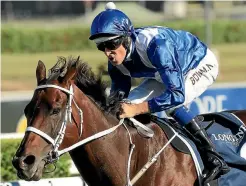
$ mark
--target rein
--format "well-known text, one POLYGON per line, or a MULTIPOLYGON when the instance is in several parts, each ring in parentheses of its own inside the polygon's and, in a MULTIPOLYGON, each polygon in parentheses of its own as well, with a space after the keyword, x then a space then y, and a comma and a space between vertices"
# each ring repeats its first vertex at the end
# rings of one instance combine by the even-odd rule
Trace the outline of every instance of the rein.
MULTIPOLYGON (((159 151, 158 153, 153 156, 151 160, 148 161, 132 180, 130 180, 130 162, 131 158, 135 145, 132 141, 131 135, 127 127, 124 123, 124 119, 121 119, 117 125, 115 126, 95 134, 72 145, 62 150, 58 150, 64 138, 67 125, 68 121, 72 124, 72 101, 76 107, 79 112, 80 118, 80 133, 79 137, 81 137, 83 130, 83 112, 77 104, 74 99, 74 94, 73 87, 71 84, 69 90, 64 88, 57 85, 49 84, 45 84, 47 85, 43 85, 36 87, 35 91, 40 89, 49 88, 54 88, 58 89, 62 91, 68 95, 68 100, 66 104, 65 116, 61 127, 59 132, 55 140, 44 132, 34 127, 27 127, 26 132, 32 132, 40 136, 51 143, 53 146, 53 148, 43 160, 48 164, 53 163, 58 160, 61 155, 91 141, 95 140, 113 132, 120 126, 123 124, 127 131, 129 136, 130 142, 130 149, 127 166, 127 186, 131 186, 136 183, 136 182, 147 170, 157 159, 160 154, 171 142, 179 134, 175 133, 174 135, 159 151)), ((129 118, 133 123, 137 130, 143 135, 147 137, 153 137, 154 133, 152 130, 142 124, 138 121, 133 118, 129 118)))

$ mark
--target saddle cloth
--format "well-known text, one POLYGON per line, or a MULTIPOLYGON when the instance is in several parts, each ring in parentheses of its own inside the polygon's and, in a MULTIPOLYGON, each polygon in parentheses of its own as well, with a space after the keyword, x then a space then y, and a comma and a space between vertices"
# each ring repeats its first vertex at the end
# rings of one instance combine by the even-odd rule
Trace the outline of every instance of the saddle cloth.
MULTIPOLYGON (((243 157, 239 154, 245 154, 242 147, 246 145, 246 127, 243 123, 239 118, 233 114, 228 112, 221 112, 217 113, 200 115, 204 117, 204 120, 201 124, 203 128, 208 127, 207 132, 217 151, 225 160, 231 168, 230 172, 222 176, 216 180, 206 185, 209 186, 246 186, 246 157, 243 157), (212 119, 214 122, 209 126, 208 126, 212 119)), ((196 166, 198 177, 199 185, 201 185, 201 173, 204 168, 204 165, 201 159, 201 157, 195 145, 192 140, 191 140, 177 128, 172 125, 170 127, 170 123, 165 122, 161 119, 162 122, 155 122, 160 125, 167 125, 180 134, 179 138, 180 138, 181 143, 186 145, 189 150, 192 157, 196 166)))

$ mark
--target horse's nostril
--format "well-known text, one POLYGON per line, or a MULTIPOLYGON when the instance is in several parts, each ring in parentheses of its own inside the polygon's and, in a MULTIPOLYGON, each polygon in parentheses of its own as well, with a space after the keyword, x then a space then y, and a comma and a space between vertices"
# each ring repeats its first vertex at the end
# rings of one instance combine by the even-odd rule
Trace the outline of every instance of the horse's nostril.
POLYGON ((22 161, 27 165, 32 165, 35 161, 35 156, 33 155, 29 155, 22 161))

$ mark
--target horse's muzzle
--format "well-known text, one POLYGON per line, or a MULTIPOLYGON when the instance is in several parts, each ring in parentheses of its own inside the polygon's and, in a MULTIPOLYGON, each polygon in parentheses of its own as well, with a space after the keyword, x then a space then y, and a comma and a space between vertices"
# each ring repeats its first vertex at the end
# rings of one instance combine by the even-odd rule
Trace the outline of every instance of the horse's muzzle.
POLYGON ((16 170, 20 171, 18 170, 29 170, 33 168, 31 167, 33 167, 35 163, 35 159, 36 159, 34 155, 28 155, 26 156, 18 157, 14 156, 12 162, 13 166, 17 169, 16 170))

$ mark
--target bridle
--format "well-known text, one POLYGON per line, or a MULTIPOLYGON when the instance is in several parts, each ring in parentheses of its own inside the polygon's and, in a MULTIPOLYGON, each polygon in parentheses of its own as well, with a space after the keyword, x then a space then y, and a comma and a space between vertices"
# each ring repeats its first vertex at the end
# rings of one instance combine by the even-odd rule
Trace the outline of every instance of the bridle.
POLYGON ((80 134, 79 136, 81 137, 83 130, 83 112, 77 104, 75 100, 74 99, 74 94, 73 87, 71 84, 69 90, 60 86, 52 84, 45 84, 47 85, 42 85, 38 86, 35 90, 37 90, 47 88, 54 88, 58 89, 62 91, 68 95, 68 99, 66 105, 65 115, 59 132, 56 138, 54 139, 41 130, 31 126, 27 127, 26 131, 24 132, 32 132, 40 136, 52 144, 53 148, 43 160, 48 164, 52 163, 58 160, 61 155, 74 149, 77 147, 94 140, 106 135, 112 132, 118 128, 119 126, 123 124, 124 119, 121 119, 119 123, 115 126, 106 130, 100 132, 93 135, 74 144, 73 145, 62 150, 58 150, 64 138, 66 129, 68 122, 72 123, 72 104, 73 102, 79 112, 80 118, 80 134))
POLYGON ((48 135, 44 132, 36 128, 31 126, 27 127, 26 132, 33 132, 37 134, 52 144, 53 148, 48 154, 48 155, 45 159, 47 163, 51 163, 55 161, 60 157, 59 152, 58 150, 63 140, 68 121, 71 123, 72 121, 72 101, 78 110, 80 117, 80 132, 79 136, 81 137, 83 128, 83 111, 79 108, 77 104, 73 98, 74 95, 73 86, 71 85, 69 90, 64 88, 57 85, 49 84, 45 84, 47 85, 42 85, 38 86, 35 90, 37 90, 47 88, 54 88, 58 89, 62 91, 68 95, 68 100, 66 104, 65 116, 60 129, 56 138, 54 139, 48 135))

